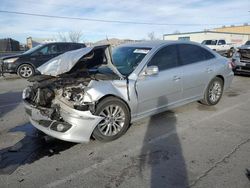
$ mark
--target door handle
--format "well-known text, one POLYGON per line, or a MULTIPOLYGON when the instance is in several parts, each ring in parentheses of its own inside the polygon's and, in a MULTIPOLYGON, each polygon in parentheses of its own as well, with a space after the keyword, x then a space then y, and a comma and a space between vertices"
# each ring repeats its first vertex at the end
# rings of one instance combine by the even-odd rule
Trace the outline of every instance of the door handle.
POLYGON ((173 81, 178 81, 182 78, 178 76, 174 76, 173 79, 173 81))

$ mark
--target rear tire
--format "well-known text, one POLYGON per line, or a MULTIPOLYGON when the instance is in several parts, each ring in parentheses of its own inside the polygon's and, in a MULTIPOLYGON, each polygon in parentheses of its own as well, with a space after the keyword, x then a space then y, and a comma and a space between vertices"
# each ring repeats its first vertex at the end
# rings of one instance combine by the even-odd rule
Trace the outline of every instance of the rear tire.
POLYGON ((98 103, 96 108, 95 115, 104 117, 104 118, 96 127, 93 132, 93 137, 98 140, 104 142, 112 141, 122 136, 127 130, 129 128, 131 116, 130 113, 128 106, 121 100, 115 97, 107 97, 102 100, 98 103))
POLYGON ((20 77, 25 78, 29 78, 34 75, 35 72, 33 67, 31 65, 27 64, 23 64, 19 66, 17 70, 17 73, 20 77))
POLYGON ((210 106, 215 105, 219 102, 222 96, 223 92, 223 80, 221 79, 222 78, 216 77, 210 81, 204 95, 204 98, 200 101, 202 104, 210 106))

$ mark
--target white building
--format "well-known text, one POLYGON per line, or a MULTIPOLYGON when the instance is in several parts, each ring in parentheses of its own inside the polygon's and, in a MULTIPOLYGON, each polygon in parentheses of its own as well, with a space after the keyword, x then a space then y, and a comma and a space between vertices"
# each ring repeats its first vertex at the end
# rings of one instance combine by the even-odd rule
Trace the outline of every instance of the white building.
POLYGON ((57 42, 56 39, 52 38, 35 38, 29 37, 25 40, 27 40, 27 45, 29 49, 34 47, 40 44, 44 44, 53 42, 57 42))
POLYGON ((164 34, 163 36, 163 40, 181 40, 192 41, 200 43, 204 40, 220 39, 224 39, 227 43, 232 43, 236 45, 237 46, 239 46, 243 44, 248 40, 250 40, 250 33, 246 34, 242 33, 234 33, 226 32, 208 31, 201 31, 199 32, 192 32, 182 33, 168 34, 164 34))

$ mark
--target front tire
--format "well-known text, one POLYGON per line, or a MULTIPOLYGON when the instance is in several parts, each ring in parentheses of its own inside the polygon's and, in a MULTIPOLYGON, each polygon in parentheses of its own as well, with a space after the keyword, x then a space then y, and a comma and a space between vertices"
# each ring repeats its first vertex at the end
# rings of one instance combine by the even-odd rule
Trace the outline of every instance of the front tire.
POLYGON ((233 49, 229 49, 231 50, 228 50, 227 55, 228 58, 231 58, 233 55, 233 49))
POLYGON ((210 106, 215 105, 219 102, 222 96, 223 92, 223 80, 221 78, 217 77, 216 77, 212 80, 211 80, 205 92, 204 97, 200 102, 203 104, 210 106))
POLYGON ((20 77, 25 78, 29 78, 34 75, 35 72, 33 67, 31 65, 27 64, 23 64, 19 66, 17 70, 17 73, 20 77))
POLYGON ((106 142, 114 140, 122 136, 127 130, 129 128, 131 115, 128 106, 121 100, 115 97, 108 97, 101 100, 101 101, 97 106, 95 113, 95 115, 104 117, 104 118, 96 127, 93 132, 93 137, 98 140, 104 142, 106 142))

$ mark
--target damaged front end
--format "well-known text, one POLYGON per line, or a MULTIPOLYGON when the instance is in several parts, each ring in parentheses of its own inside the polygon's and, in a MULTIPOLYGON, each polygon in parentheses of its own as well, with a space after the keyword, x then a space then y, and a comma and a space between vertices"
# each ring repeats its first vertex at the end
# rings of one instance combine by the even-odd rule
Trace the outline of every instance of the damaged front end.
POLYGON ((30 121, 36 128, 49 135, 56 138, 67 141, 76 142, 88 142, 91 135, 95 127, 103 118, 98 116, 93 115, 95 103, 84 103, 83 98, 84 92, 84 88, 88 85, 84 85, 84 82, 79 83, 77 79, 72 86, 62 84, 64 83, 62 79, 57 79, 50 83, 50 80, 44 81, 49 82, 48 85, 43 86, 43 82, 36 83, 32 86, 26 88, 23 92, 23 98, 25 106, 26 113, 29 115, 30 121))
MULTIPOLYGON (((85 100, 86 96, 86 90, 89 89, 90 82, 97 82, 100 80, 107 80, 120 79, 120 77, 115 74, 101 74, 96 71, 90 71, 90 66, 87 61, 94 57, 94 52, 98 53, 100 57, 95 59, 95 65, 99 65, 106 61, 105 57, 105 53, 100 53, 97 51, 88 51, 87 58, 84 56, 80 56, 73 64, 68 57, 67 61, 70 65, 71 62, 72 67, 68 68, 68 72, 57 75, 47 75, 45 74, 37 76, 29 80, 33 85, 24 89, 23 94, 23 98, 26 112, 28 115, 31 123, 38 129, 48 135, 62 140, 81 143, 82 142, 88 142, 95 127, 104 118, 99 116, 94 115, 95 109, 96 101, 85 100), (79 66, 79 63, 85 63, 85 66, 79 66), (88 66, 86 68, 86 61, 88 66)), ((104 48, 102 52, 106 52, 104 48)), ((99 51, 103 48, 98 48, 99 51)), ((62 60, 58 61, 62 63, 62 60)))

